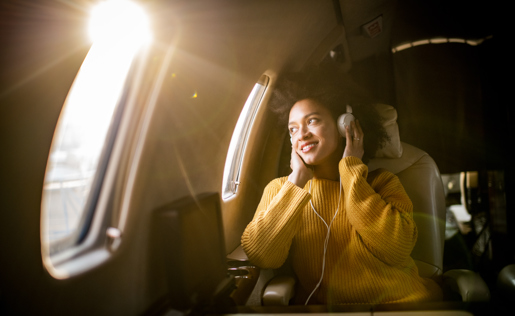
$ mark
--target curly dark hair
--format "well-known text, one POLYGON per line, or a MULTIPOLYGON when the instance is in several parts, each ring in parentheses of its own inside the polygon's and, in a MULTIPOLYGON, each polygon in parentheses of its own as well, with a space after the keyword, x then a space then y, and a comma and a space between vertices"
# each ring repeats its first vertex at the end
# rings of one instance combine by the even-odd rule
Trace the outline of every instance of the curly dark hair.
POLYGON ((301 72, 288 73, 279 78, 273 92, 269 107, 277 116, 281 128, 286 128, 290 110, 296 102, 306 99, 310 99, 327 108, 335 120, 346 111, 347 103, 352 106, 354 116, 359 119, 365 136, 364 141, 364 155, 362 160, 365 164, 374 156, 377 150, 383 147, 389 141, 389 137, 382 125, 382 120, 373 104, 374 100, 365 92, 336 67, 331 67, 324 65, 309 68, 301 72))

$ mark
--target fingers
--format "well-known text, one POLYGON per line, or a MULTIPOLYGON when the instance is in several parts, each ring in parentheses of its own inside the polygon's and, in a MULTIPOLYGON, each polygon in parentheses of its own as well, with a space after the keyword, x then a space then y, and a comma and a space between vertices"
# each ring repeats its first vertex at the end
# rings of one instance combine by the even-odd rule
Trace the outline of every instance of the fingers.
POLYGON ((346 126, 346 134, 347 142, 353 143, 358 141, 362 142, 363 138, 363 132, 361 128, 361 126, 358 120, 354 121, 351 121, 350 126, 346 126))
POLYGON ((292 146, 292 150, 290 164, 290 168, 292 169, 292 173, 289 175, 288 180, 299 187, 303 188, 306 183, 313 177, 313 171, 306 166, 301 156, 297 153, 292 146))
POLYGON ((351 122, 351 126, 348 126, 348 124, 345 128, 347 142, 352 141, 353 137, 352 130, 352 126, 353 122, 351 122))
POLYGON ((294 156, 295 150, 293 148, 292 146, 292 149, 290 163, 290 169, 294 170, 294 161, 295 157, 294 156))
POLYGON ((303 167, 304 165, 304 163, 302 159, 298 154, 294 148, 292 146, 291 158, 290 163, 290 167, 292 170, 296 170, 303 167))
POLYGON ((358 120, 351 122, 351 124, 353 135, 353 141, 358 141, 362 143, 364 134, 361 127, 359 120, 358 120))
POLYGON ((361 159, 364 153, 363 142, 364 134, 362 130, 361 126, 358 120, 351 122, 350 126, 346 126, 346 145, 344 151, 343 157, 353 156, 357 157, 361 159))

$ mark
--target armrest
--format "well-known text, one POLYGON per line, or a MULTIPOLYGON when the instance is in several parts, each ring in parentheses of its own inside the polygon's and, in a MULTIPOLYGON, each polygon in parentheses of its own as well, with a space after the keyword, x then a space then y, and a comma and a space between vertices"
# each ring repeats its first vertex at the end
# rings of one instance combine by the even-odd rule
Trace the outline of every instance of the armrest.
POLYGON ((239 261, 250 261, 240 244, 235 250, 228 255, 227 254, 227 258, 228 260, 239 261))
POLYGON ((236 305, 245 305, 250 299, 258 281, 260 274, 260 269, 249 262, 247 257, 240 245, 231 253, 227 257, 228 274, 234 276, 236 289, 230 295, 236 305))
MULTIPOLYGON (((252 278, 256 280, 253 284, 254 288, 250 294, 250 296, 246 295, 244 299, 238 299, 237 303, 252 306, 261 304, 270 306, 287 305, 295 294, 295 278, 288 275, 277 275, 278 271, 270 269, 261 269, 259 273, 259 278, 253 275, 252 278)), ((244 269, 248 268, 244 265, 250 264, 247 256, 240 245, 231 253, 227 257, 228 260, 232 260, 233 263, 238 266, 243 265, 244 269)), ((282 273, 288 273, 288 271, 282 271, 282 273)))
POLYGON ((459 269, 450 270, 443 274, 443 278, 444 284, 449 286, 452 291, 460 293, 464 302, 486 302, 490 300, 490 292, 488 287, 479 274, 469 270, 459 269))
POLYGON ((503 299, 510 300, 515 296, 515 264, 510 264, 502 269, 498 275, 496 287, 499 295, 503 297, 503 299))
POLYGON ((290 300, 292 299, 295 294, 295 279, 290 276, 277 276, 272 279, 265 288, 262 299, 263 299, 263 305, 267 306, 288 305, 290 300))

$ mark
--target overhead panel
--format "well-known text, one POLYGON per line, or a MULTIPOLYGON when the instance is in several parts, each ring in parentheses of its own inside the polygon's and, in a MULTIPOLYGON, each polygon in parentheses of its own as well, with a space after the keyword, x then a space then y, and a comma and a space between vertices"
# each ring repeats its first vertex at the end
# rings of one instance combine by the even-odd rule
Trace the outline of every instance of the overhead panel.
POLYGON ((377 54, 388 53, 390 49, 390 39, 395 7, 398 0, 382 0, 378 1, 372 0, 340 0, 340 5, 344 24, 347 36, 347 41, 349 46, 350 56, 353 62, 356 62, 377 54))

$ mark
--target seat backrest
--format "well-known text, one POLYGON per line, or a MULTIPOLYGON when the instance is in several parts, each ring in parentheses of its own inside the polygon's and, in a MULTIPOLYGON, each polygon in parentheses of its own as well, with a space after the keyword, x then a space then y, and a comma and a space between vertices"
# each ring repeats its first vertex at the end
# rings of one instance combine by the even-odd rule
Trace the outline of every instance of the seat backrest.
POLYGON ((414 218, 418 231, 418 239, 411 255, 418 267, 420 276, 431 278, 442 274, 443 262, 443 253, 445 229, 445 196, 439 170, 433 159, 425 152, 415 147, 402 142, 402 155, 398 158, 379 158, 371 159, 368 165, 370 171, 380 168, 388 170, 398 176, 414 206, 414 218))

